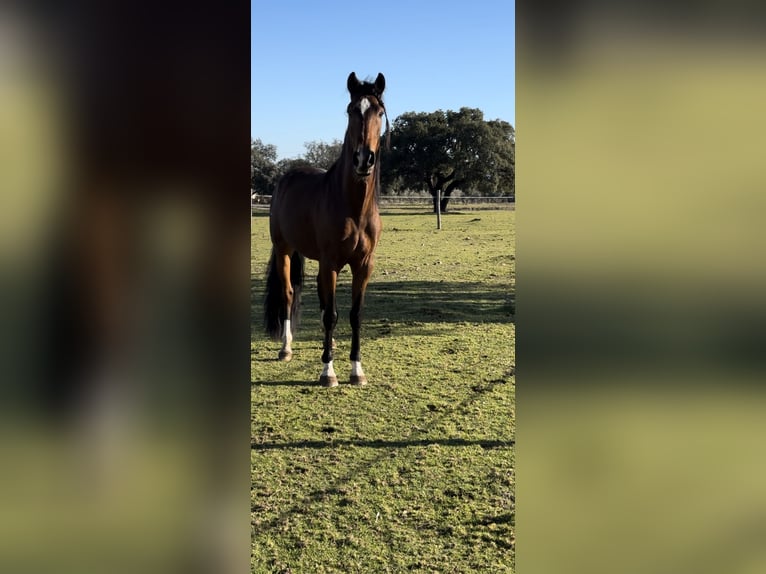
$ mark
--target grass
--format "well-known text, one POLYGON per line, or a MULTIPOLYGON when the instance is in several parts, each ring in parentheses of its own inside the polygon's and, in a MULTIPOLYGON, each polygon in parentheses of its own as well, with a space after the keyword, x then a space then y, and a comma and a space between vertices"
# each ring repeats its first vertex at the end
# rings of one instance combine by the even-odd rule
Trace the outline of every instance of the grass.
POLYGON ((315 288, 316 262, 307 261, 302 325, 293 344, 294 358, 287 364, 274 361, 280 345, 265 338, 261 329, 263 273, 270 248, 267 216, 257 214, 252 221, 252 426, 251 449, 252 475, 252 572, 513 572, 515 516, 514 426, 514 211, 504 210, 446 214, 441 231, 435 231, 435 215, 391 208, 383 212, 384 229, 366 301, 362 329, 362 361, 370 384, 361 388, 348 386, 350 333, 350 273, 347 269, 339 275, 337 299, 339 308, 335 365, 341 385, 331 390, 316 385, 321 369, 321 333, 315 288))

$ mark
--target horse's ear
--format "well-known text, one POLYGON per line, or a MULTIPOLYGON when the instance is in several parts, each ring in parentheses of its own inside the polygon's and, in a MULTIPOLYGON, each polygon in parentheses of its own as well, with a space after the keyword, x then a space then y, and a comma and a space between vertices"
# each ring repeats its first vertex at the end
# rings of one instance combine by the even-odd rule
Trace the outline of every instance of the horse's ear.
POLYGON ((383 74, 379 73, 375 81, 375 89, 377 92, 379 96, 383 94, 385 87, 385 78, 383 74))
POLYGON ((361 84, 357 78, 355 72, 351 72, 347 80, 347 86, 348 90, 353 97, 358 91, 361 86, 361 84))

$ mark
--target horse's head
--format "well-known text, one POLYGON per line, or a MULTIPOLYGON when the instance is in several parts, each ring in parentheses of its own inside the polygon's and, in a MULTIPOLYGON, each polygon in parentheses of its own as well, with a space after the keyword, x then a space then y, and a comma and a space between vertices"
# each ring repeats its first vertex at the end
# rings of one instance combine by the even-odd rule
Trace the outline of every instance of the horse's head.
POLYGON ((348 117, 347 139, 351 146, 353 167, 356 175, 363 178, 371 175, 379 158, 380 136, 385 108, 382 99, 382 95, 385 88, 385 78, 380 72, 374 82, 360 82, 353 71, 348 78, 347 85, 351 98, 347 109, 348 117))

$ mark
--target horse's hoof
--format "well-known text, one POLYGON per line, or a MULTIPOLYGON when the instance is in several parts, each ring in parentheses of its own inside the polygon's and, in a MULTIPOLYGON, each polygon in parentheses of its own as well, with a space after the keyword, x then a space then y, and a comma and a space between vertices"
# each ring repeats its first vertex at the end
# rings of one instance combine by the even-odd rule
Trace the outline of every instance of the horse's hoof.
POLYGON ((351 375, 350 378, 350 384, 358 386, 362 386, 367 384, 367 379, 365 375, 359 376, 355 375, 351 375))
POLYGON ((320 384, 324 387, 334 387, 338 386, 338 380, 336 376, 321 375, 319 380, 320 384))
POLYGON ((292 352, 280 351, 278 357, 279 361, 287 362, 291 360, 292 356, 292 352))

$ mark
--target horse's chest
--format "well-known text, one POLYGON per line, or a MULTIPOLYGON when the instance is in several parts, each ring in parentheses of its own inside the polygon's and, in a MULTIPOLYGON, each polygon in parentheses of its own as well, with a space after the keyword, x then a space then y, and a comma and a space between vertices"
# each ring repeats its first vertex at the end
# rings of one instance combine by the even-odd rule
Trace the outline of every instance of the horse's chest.
POLYGON ((361 226, 354 221, 349 219, 345 223, 343 229, 343 233, 341 238, 342 250, 347 258, 351 259, 358 255, 364 256, 371 250, 372 246, 371 235, 369 231, 366 227, 361 226))
POLYGON ((343 246, 349 253, 354 251, 359 245, 364 243, 365 239, 364 234, 358 225, 353 220, 347 219, 344 224, 343 231, 341 238, 341 243, 343 246))

